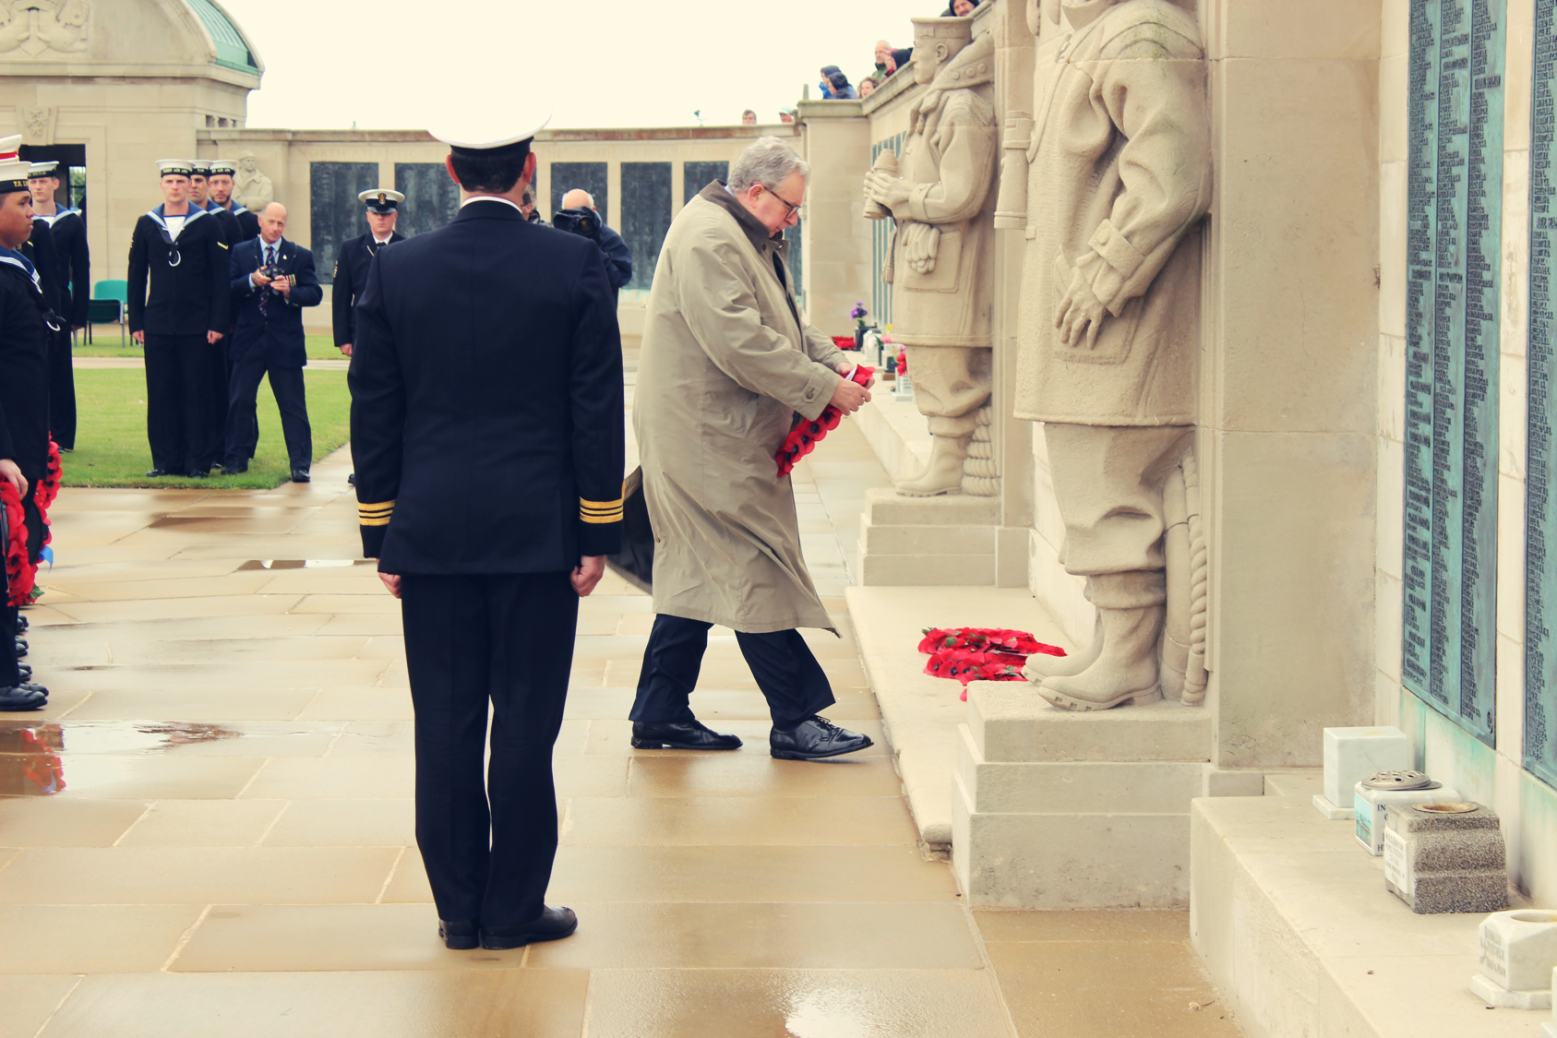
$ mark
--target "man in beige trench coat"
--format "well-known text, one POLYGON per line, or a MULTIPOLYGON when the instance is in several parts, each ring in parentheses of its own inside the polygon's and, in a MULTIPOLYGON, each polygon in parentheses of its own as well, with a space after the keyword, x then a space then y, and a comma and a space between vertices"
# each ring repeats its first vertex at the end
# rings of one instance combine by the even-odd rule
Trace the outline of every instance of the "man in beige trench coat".
POLYGON ((869 399, 869 391, 846 378, 854 367, 829 340, 806 324, 794 300, 782 229, 798 221, 809 166, 782 141, 767 136, 750 144, 731 167, 728 187, 716 181, 704 188, 674 220, 659 256, 648 303, 633 413, 647 507, 656 538, 653 586, 656 613, 633 706, 633 747, 736 750, 741 739, 714 732, 697 721, 688 705, 713 623, 731 627, 772 713, 771 754, 782 759, 822 759, 869 747, 870 737, 835 726, 818 712, 835 702, 827 679, 796 627, 833 628, 803 563, 791 478, 778 476, 775 455, 799 415, 814 420, 830 402, 848 415, 869 399))

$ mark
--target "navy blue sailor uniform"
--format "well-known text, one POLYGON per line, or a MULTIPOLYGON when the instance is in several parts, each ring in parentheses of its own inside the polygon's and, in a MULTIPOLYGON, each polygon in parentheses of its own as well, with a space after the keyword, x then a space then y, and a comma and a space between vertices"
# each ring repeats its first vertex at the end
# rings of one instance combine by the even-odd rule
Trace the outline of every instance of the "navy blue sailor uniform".
MULTIPOLYGON (((34 494, 48 464, 47 336, 51 330, 47 321, 54 319, 44 299, 40 275, 29 258, 0 247, 0 457, 14 461, 29 484, 22 503, 29 535, 28 551, 35 559, 42 547, 44 530, 34 494)), ((13 688, 21 683, 13 647, 16 630, 17 609, 0 600, 0 688, 13 688)))
POLYGON ((225 343, 208 343, 207 332, 229 332, 229 251, 215 218, 192 204, 175 239, 160 205, 139 218, 131 239, 128 281, 128 321, 131 332, 144 331, 148 411, 148 435, 154 470, 171 475, 205 474, 221 452, 220 436, 210 414, 215 404, 210 386, 213 365, 220 365, 225 343))
POLYGON ((557 830, 551 760, 567 690, 579 604, 568 575, 584 557, 619 551, 624 457, 622 360, 614 300, 600 252, 592 241, 526 222, 516 205, 481 197, 467 202, 450 224, 378 252, 356 307, 356 336, 349 374, 352 403, 351 436, 364 552, 387 574, 399 574, 407 661, 416 719, 417 836, 440 917, 500 928, 522 924, 540 914, 555 854, 557 830), (489 780, 483 784, 482 764, 489 699, 493 715, 489 780))
POLYGON ((339 247, 332 278, 332 317, 334 344, 337 348, 354 342, 356 323, 354 308, 366 285, 368 272, 374 257, 381 248, 405 240, 404 236, 396 232, 381 247, 370 232, 342 242, 339 247))
POLYGON ((59 207, 54 215, 37 217, 50 226, 58 262, 58 314, 65 319, 60 330, 49 336, 49 376, 50 426, 53 439, 64 450, 74 450, 77 419, 72 360, 72 329, 87 326, 91 291, 90 256, 83 214, 75 208, 59 207))

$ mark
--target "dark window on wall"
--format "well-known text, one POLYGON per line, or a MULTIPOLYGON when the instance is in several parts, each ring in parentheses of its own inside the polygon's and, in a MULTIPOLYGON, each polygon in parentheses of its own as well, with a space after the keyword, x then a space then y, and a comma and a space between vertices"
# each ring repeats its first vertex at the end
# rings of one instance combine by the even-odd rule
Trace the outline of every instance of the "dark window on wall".
POLYGON ((603 220, 612 220, 608 194, 608 165, 604 162, 555 162, 550 164, 551 210, 545 217, 550 220, 550 214, 560 211, 562 198, 570 189, 581 188, 590 193, 603 220))
POLYGON ((798 221, 793 226, 785 227, 784 238, 788 244, 787 262, 793 282, 792 290, 798 300, 804 305, 803 278, 802 222, 798 221))
POLYGON ((408 238, 442 227, 453 219, 459 210, 460 196, 459 187, 452 179, 443 163, 395 163, 395 189, 407 196, 400 208, 401 213, 395 230, 408 238))
POLYGON ((311 162, 310 167, 310 241, 308 245, 315 257, 316 268, 321 284, 331 284, 340 243, 367 232, 363 206, 357 199, 358 193, 378 186, 379 168, 378 163, 344 162, 311 162))
POLYGON ((620 232, 633 257, 633 276, 626 288, 646 290, 650 287, 658 255, 671 221, 671 191, 672 167, 670 162, 624 162, 621 167, 622 199, 620 232))
POLYGON ((713 180, 727 182, 729 162, 725 161, 697 161, 684 163, 684 193, 683 204, 688 202, 713 180))

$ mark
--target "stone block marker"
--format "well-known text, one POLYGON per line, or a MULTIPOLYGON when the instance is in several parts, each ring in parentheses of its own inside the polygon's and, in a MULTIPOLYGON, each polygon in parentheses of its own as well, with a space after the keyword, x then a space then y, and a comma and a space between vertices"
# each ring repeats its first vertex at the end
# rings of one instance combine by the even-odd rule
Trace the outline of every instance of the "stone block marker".
POLYGON ((1497 814, 1483 805, 1459 801, 1391 805, 1385 835, 1385 888, 1403 899, 1418 914, 1461 912, 1497 913, 1508 906, 1505 850, 1497 814))
POLYGON ((1480 947, 1479 972, 1472 979, 1472 991, 1490 1006, 1525 1009, 1546 1009, 1552 1007, 1551 988, 1553 971, 1557 966, 1557 912, 1527 909, 1494 913, 1482 921, 1479 930, 1480 947))

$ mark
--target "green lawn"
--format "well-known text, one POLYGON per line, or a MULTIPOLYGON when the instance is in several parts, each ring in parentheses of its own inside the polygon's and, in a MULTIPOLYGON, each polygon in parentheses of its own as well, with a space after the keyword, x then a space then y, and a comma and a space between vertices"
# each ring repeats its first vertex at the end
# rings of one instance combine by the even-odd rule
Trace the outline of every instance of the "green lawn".
MULTIPOLYGON (((93 325, 93 344, 86 345, 84 332, 77 334, 73 355, 87 357, 139 357, 142 349, 126 334, 125 339, 126 347, 121 347, 118 325, 93 325)), ((341 353, 333 344, 333 335, 307 335, 306 340, 306 350, 309 360, 334 359, 345 359, 341 353)))
MULTIPOLYGON (((138 369, 77 369, 74 374, 78 409, 77 449, 62 455, 64 487, 208 487, 222 489, 270 489, 289 479, 290 473, 278 412, 268 381, 261 383, 258 398, 260 437, 257 452, 246 474, 197 480, 180 477, 145 478, 152 464, 146 436, 145 371, 138 369)), ((304 369, 308 412, 312 429, 314 461, 339 448, 349 437, 349 397, 345 371, 304 369)))

